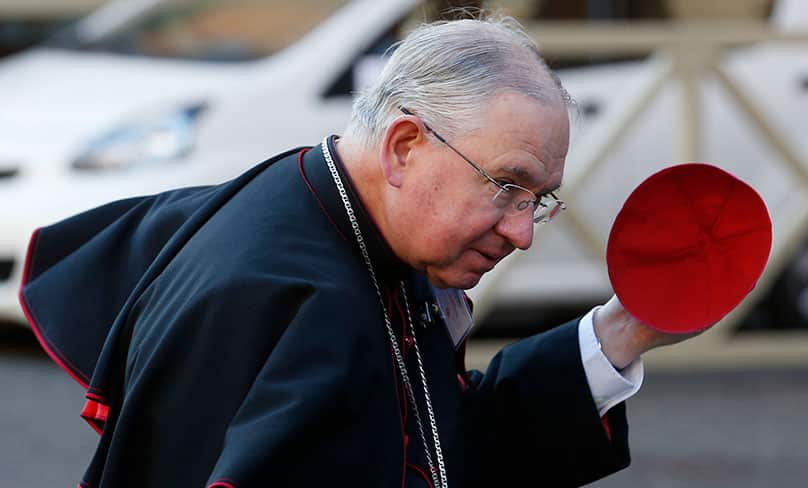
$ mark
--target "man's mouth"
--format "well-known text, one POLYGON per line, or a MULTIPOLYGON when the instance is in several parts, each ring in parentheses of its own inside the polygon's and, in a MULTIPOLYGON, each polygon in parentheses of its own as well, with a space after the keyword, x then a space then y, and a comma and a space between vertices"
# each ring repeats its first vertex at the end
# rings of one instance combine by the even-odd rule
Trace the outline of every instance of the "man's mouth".
POLYGON ((497 254, 491 254, 481 251, 477 249, 474 249, 475 252, 480 255, 486 260, 488 265, 492 268, 501 260, 504 256, 497 254))

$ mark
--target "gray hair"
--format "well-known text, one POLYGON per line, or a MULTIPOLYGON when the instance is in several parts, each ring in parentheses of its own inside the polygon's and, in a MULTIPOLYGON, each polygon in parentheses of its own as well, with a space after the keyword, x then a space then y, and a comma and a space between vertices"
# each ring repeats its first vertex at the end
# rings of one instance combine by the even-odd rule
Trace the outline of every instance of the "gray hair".
POLYGON ((421 25, 400 42, 379 77, 368 89, 358 94, 354 102, 351 119, 345 132, 367 146, 378 143, 389 124, 400 114, 399 106, 406 107, 446 137, 451 137, 461 131, 473 130, 488 102, 497 93, 508 90, 523 94, 540 102, 571 104, 571 99, 558 78, 549 68, 541 56, 536 44, 515 19, 503 16, 488 16, 483 18, 436 22, 421 25))

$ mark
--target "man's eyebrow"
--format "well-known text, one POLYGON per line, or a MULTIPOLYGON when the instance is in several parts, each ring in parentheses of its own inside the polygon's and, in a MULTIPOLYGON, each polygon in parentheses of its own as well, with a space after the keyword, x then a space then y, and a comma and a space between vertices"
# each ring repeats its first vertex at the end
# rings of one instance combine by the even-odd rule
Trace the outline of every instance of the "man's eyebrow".
MULTIPOLYGON (((517 182, 521 182, 525 186, 529 188, 532 186, 537 186, 538 181, 534 173, 521 166, 511 165, 507 165, 498 169, 502 172, 510 174, 515 178, 517 182)), ((548 188, 543 188, 539 195, 546 195, 559 189, 561 185, 560 183, 548 188)))
POLYGON ((511 165, 506 165, 498 169, 502 172, 507 173, 515 177, 519 180, 526 183, 535 183, 536 178, 532 173, 523 167, 511 165))

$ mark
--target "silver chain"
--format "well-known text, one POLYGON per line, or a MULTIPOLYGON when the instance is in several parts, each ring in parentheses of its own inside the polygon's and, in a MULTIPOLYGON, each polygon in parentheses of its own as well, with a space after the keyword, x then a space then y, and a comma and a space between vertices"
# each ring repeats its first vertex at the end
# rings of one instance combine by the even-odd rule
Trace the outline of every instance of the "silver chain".
POLYGON ((406 293, 404 282, 399 282, 404 299, 408 322, 419 367, 420 377, 429 416, 434 447, 438 463, 438 470, 435 469, 430 447, 427 441, 414 392, 403 357, 395 336, 369 254, 356 217, 341 178, 334 163, 325 138, 321 145, 323 154, 341 198, 353 230, 355 237, 368 270, 383 312, 385 324, 389 338, 409 401, 414 414, 432 479, 435 488, 448 488, 447 476, 437 428, 437 424, 428 389, 425 372, 419 348, 417 342, 406 293))
MULTIPOLYGON (((412 319, 409 305, 403 281, 400 284, 404 300, 407 317, 416 354, 417 361, 422 382, 424 386, 424 395, 431 427, 433 438, 436 440, 435 445, 436 456, 440 467, 444 466, 444 460, 439 440, 436 418, 432 405, 430 395, 426 383, 426 378, 425 371, 417 341, 415 341, 415 330, 412 319)), ((443 488, 448 486, 445 470, 441 469, 440 474, 443 488)))

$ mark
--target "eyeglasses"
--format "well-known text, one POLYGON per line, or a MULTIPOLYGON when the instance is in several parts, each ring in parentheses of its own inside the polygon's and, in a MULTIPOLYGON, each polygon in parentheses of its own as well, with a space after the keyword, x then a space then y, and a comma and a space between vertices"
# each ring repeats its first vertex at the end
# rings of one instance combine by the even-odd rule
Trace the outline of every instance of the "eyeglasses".
MULTIPOLYGON (((549 222, 563 210, 566 209, 566 204, 552 192, 539 196, 526 188, 516 184, 499 182, 491 176, 480 166, 467 157, 449 143, 422 120, 425 128, 434 135, 437 139, 448 147, 470 165, 483 177, 496 186, 497 190, 491 200, 497 208, 503 209, 508 214, 522 214, 529 209, 533 212, 533 223, 542 224, 549 222)), ((399 106, 400 111, 407 115, 417 116, 405 107, 399 106)))

